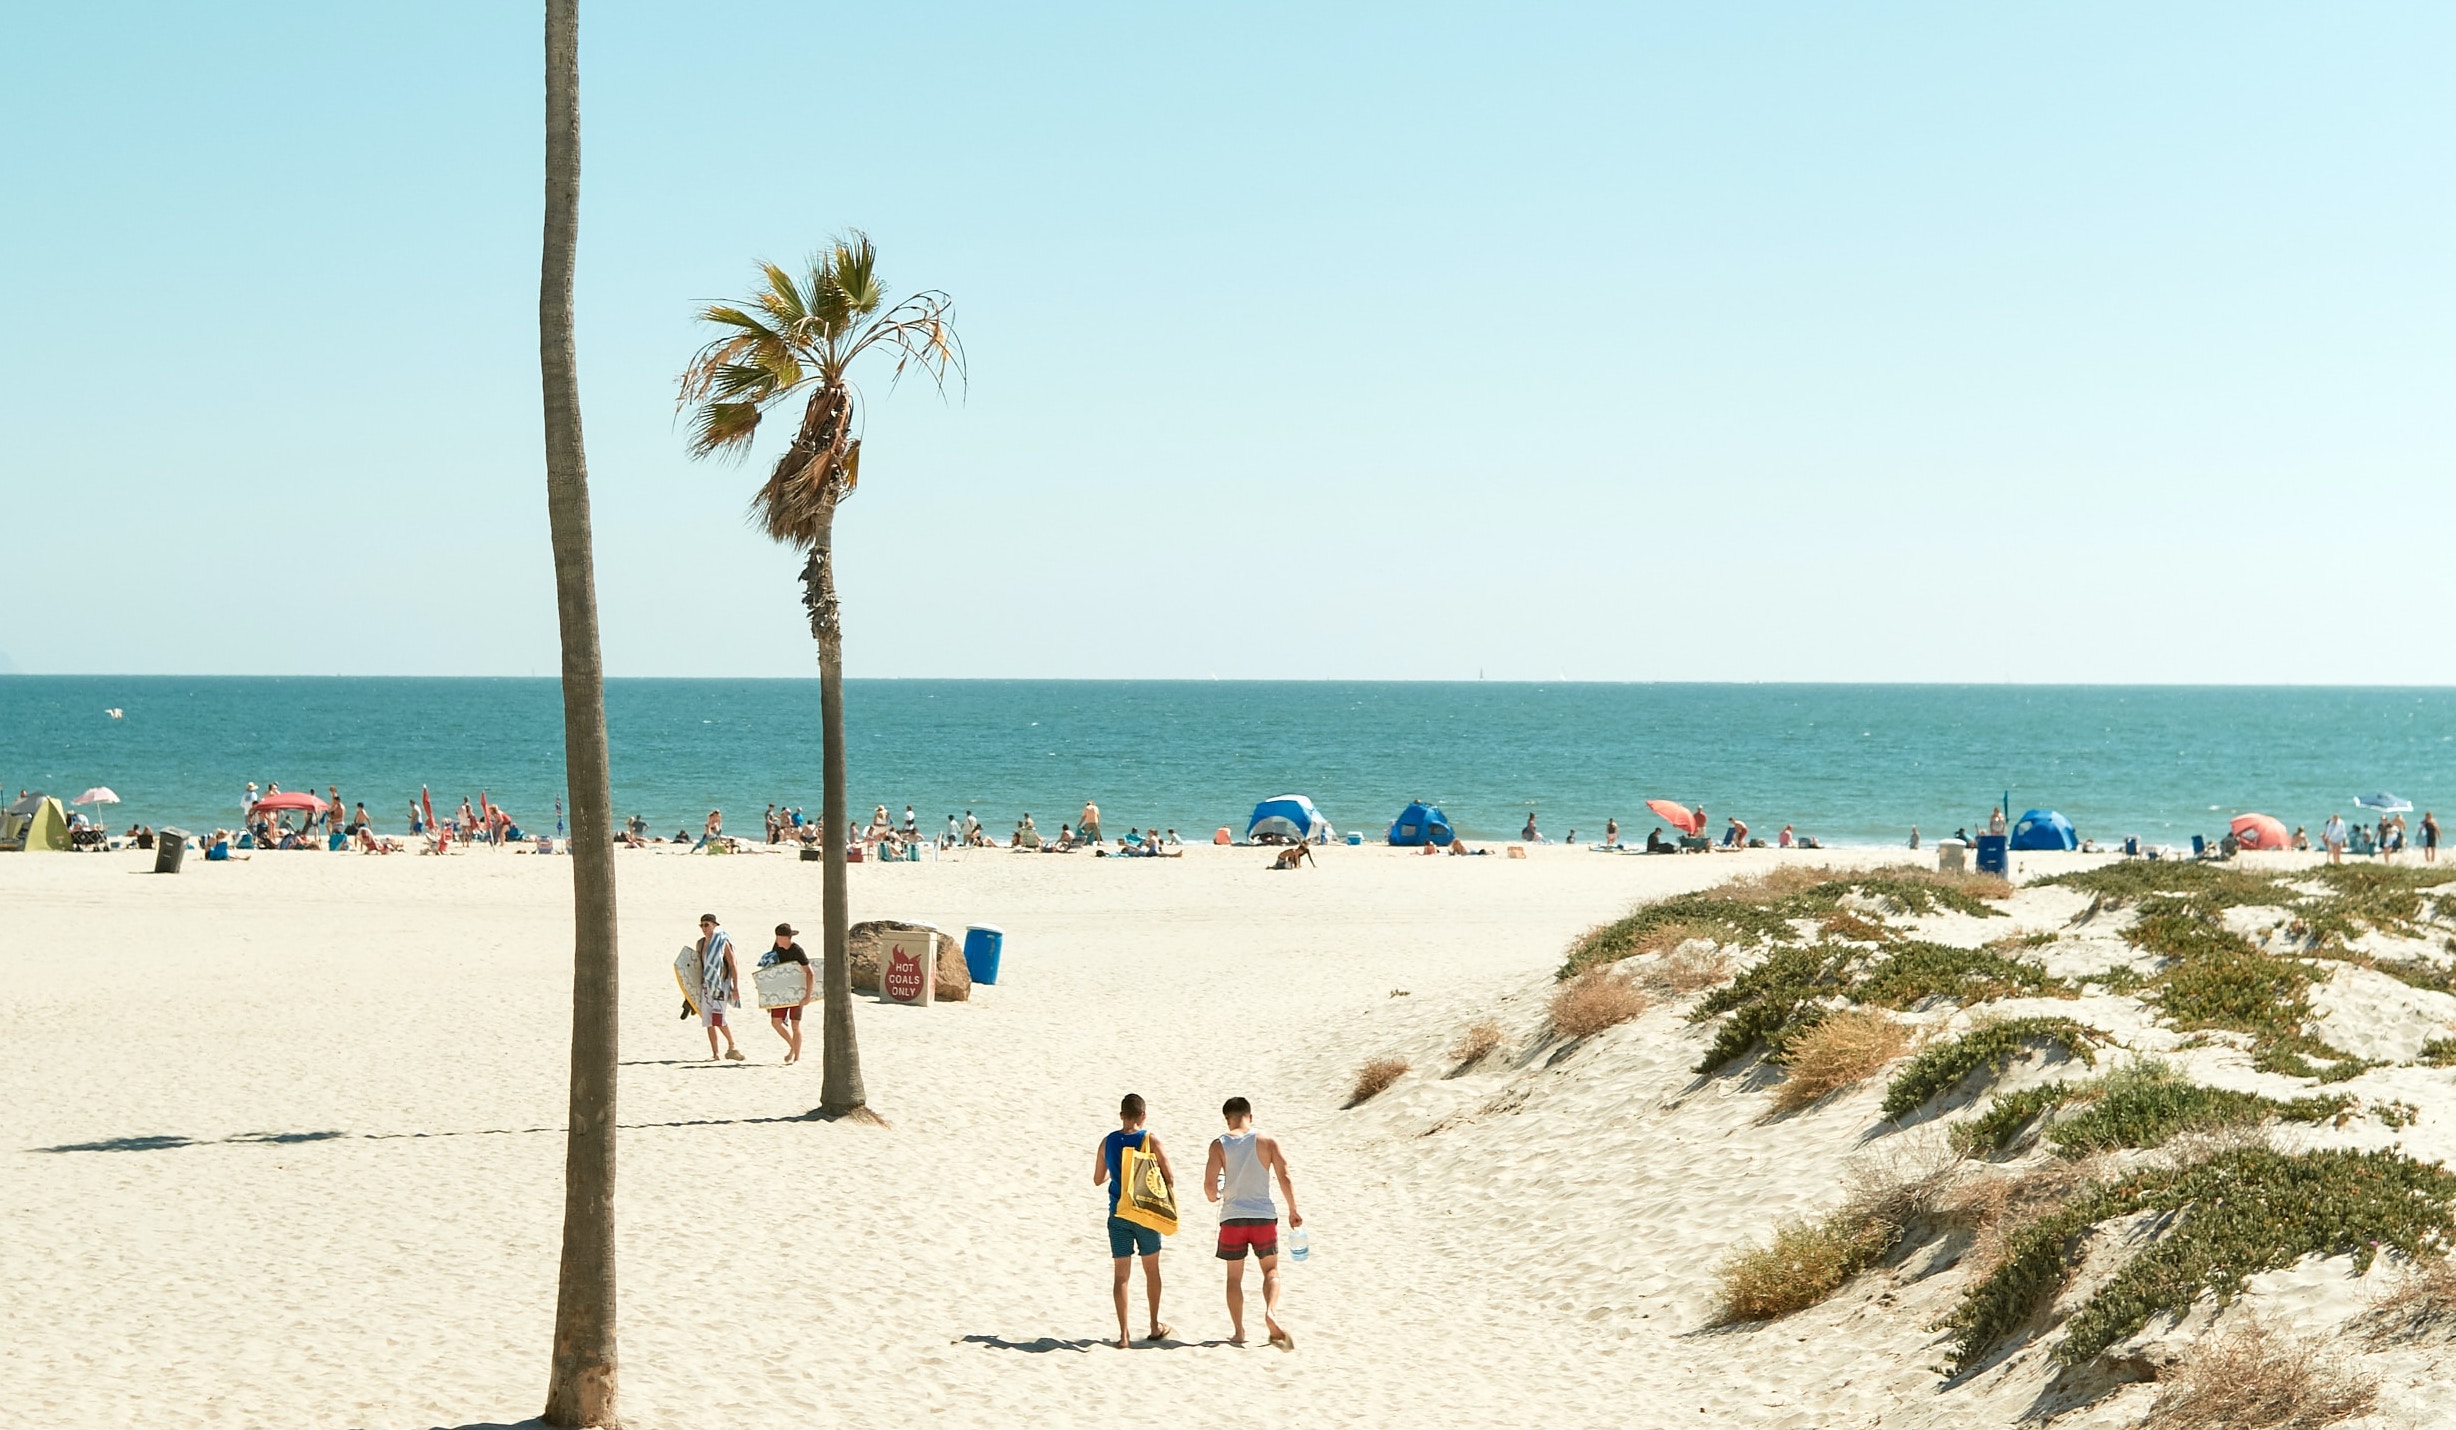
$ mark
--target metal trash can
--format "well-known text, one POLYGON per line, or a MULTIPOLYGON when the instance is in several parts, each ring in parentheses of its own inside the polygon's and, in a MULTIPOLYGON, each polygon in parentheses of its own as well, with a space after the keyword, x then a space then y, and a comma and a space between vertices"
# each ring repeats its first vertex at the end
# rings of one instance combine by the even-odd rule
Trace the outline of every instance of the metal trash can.
POLYGON ((976 983, 993 986, 997 983, 1003 943, 1003 930, 995 926, 975 925, 967 928, 964 946, 964 955, 969 976, 976 983))
POLYGON ((156 859, 153 872, 157 874, 175 874, 180 871, 185 848, 190 837, 187 831, 175 828, 163 828, 156 833, 155 844, 156 859))
POLYGON ((1975 865, 1978 872, 2009 878, 2008 835, 1982 834, 1975 837, 1975 865))

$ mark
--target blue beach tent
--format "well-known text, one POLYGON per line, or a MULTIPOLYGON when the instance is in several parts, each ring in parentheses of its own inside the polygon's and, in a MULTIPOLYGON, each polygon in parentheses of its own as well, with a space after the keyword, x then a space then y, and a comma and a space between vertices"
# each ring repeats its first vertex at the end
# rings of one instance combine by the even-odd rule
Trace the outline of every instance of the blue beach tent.
POLYGON ((1272 835, 1289 840, 1325 840, 1331 837, 1331 827, 1306 796, 1294 794, 1271 797, 1255 806, 1247 832, 1248 841, 1260 835, 1272 835))
POLYGON ((2050 810, 2027 810, 2011 828, 2008 848, 2019 851, 2072 850, 2077 848, 2077 836, 2071 823, 2058 812, 2050 810))
POLYGON ((1451 825, 1438 807, 1416 801, 1410 803, 1390 826, 1387 838, 1389 845, 1403 847, 1419 847, 1429 844, 1446 848, 1455 838, 1451 825))

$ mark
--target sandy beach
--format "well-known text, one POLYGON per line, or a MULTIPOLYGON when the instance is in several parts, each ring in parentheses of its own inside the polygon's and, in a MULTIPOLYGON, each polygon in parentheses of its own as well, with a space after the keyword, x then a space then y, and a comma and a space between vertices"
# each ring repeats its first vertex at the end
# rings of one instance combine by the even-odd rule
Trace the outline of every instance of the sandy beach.
MULTIPOLYGON (((1007 855, 852 869, 854 915, 1006 927, 1006 977, 965 1005, 859 1008, 865 1071, 890 1131, 794 1121, 816 1103, 817 1056, 787 1069, 761 1017, 744 1019, 748 1065, 709 1065, 697 1024, 681 1022, 668 964, 705 908, 751 943, 778 918, 815 923, 818 868, 780 857, 625 856, 621 1215, 625 1402, 639 1425, 964 1423, 1166 1424, 1199 1406, 1234 1423, 1625 1423, 1635 1394, 1685 1411, 1759 1409, 1708 1346, 1682 1356, 1675 1297, 1702 1273, 1681 1229, 1608 1214, 1580 1236, 1512 1196, 1542 1158, 1483 1143, 1432 1161, 1413 1141, 1429 1102, 1466 1089, 1405 1087, 1366 1109, 1340 1111, 1354 1063, 1493 1013, 1527 1023, 1568 938, 1641 896, 1722 878, 1773 855, 1647 860, 1540 848, 1531 859, 1416 859, 1377 849, 1328 851, 1319 870, 1272 874, 1262 850, 1196 848, 1180 862, 1007 855), (1244 1092, 1290 1150, 1319 1250, 1288 1276, 1299 1354, 1231 1350, 1203 1213, 1165 1255, 1167 1313, 1189 1344, 1122 1355, 1091 1344, 1109 1327, 1101 1194, 1088 1184, 1088 1155, 1127 1089, 1151 1099, 1155 1128, 1189 1159, 1215 1131, 1220 1100, 1244 1092), (1616 1270, 1631 1284, 1592 1304, 1581 1283, 1616 1270)), ((39 1424, 136 1424, 162 1413, 226 1425, 454 1426, 523 1420, 541 1396, 559 1235, 569 944, 565 865, 548 858, 482 852, 444 860, 279 854, 152 879, 146 855, 0 859, 0 999, 14 1144, 0 1162, 7 1243, 42 1255, 0 1301, 0 1399, 39 1424)))
MULTIPOLYGON (((634 1426, 1160 1424, 1802 1426, 2012 1423, 2004 1387, 1938 1392, 1935 1282, 1901 1289, 1869 1276, 1814 1311, 1747 1332, 1709 1329, 1713 1265, 1781 1217, 1826 1206, 1875 1114, 1872 1087, 1799 1118, 1770 1119, 1757 1081, 1690 1075, 1701 1035, 1668 1006, 1566 1051, 1537 1048, 1536 1030, 1567 942, 1634 903, 1780 864, 1866 865, 1906 857, 1882 850, 1645 859, 1543 847, 1521 862, 1333 847, 1313 871, 1269 873, 1264 850, 1196 848, 1173 862, 1005 854, 852 868, 853 915, 1005 927, 1006 974, 968 1003, 858 1009, 865 1074, 888 1129, 800 1120, 816 1100, 817 1058, 789 1068, 759 1015, 743 1018, 748 1064, 708 1064, 697 1023, 680 1021, 668 963, 708 909, 755 949, 777 919, 815 924, 818 867, 783 857, 623 856, 622 1337, 625 1409, 634 1426), (1224 1096, 1246 1094, 1293 1161, 1315 1251, 1286 1274, 1296 1353, 1230 1347, 1204 1208, 1163 1256, 1171 1344, 1113 1350, 1101 1203, 1088 1158, 1125 1090, 1144 1093, 1181 1166, 1197 1162, 1224 1096), (1500 1020, 1514 1050, 1451 1078, 1441 1050, 1479 1017, 1500 1020), (1357 1064, 1390 1053, 1417 1067, 1379 1100, 1342 1110, 1357 1064)), ((0 858, 0 1063, 14 1116, 0 1165, 0 1240, 15 1250, 0 1307, 0 1399, 14 1424, 455 1427, 520 1423, 542 1397, 559 1231, 569 949, 563 861, 482 851, 451 858, 272 855, 156 879, 143 855, 0 858)), ((2400 1136, 2418 1156, 2456 1153, 2456 1127, 2430 1114, 2400 1136)), ((2076 895, 2047 890, 2016 921, 2060 927, 2076 895)), ((2446 1008, 2362 1008, 2363 1027, 2447 1018, 2456 999, 2446 1008)), ((2350 1280, 2312 1272, 2306 1302, 2354 1305, 2350 1280)), ((2448 1070, 2374 1071, 2443 1102, 2448 1070)), ((2120 1396, 2065 1423, 2120 1424, 2139 1407, 2120 1396)), ((2418 1360, 2408 1397, 2448 1387, 2418 1360)), ((2097 861, 2028 854, 2033 872, 2097 861)))

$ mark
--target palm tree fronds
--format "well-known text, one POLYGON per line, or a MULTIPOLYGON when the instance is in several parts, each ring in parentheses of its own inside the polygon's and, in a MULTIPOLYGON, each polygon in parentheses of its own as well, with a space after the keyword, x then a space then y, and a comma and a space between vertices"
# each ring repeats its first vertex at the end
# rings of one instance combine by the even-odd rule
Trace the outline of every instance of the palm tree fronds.
POLYGON ((890 384, 900 381, 908 367, 919 368, 943 393, 950 371, 960 385, 968 383, 966 356, 953 327, 953 304, 949 295, 933 290, 912 295, 886 314, 867 324, 845 353, 845 362, 873 347, 893 349, 897 357, 890 384))
POLYGON ((790 275, 773 263, 762 263, 761 268, 768 281, 768 291, 760 295, 758 301, 763 308, 779 320, 779 326, 789 328, 809 316, 809 308, 790 275))
POLYGON ((694 416, 689 450, 691 457, 700 458, 721 452, 738 457, 747 454, 761 421, 761 407, 756 401, 706 402, 694 416))

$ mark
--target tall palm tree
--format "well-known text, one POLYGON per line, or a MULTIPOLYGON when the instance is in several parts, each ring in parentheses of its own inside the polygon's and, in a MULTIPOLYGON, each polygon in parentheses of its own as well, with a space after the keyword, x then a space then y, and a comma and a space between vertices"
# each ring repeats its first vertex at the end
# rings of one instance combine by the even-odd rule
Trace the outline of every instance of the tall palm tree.
POLYGON ((795 436, 753 498, 751 511, 770 538, 804 552, 803 603, 818 652, 823 728, 823 889, 824 983, 821 1116, 867 1115, 850 1001, 845 853, 849 836, 842 695, 842 628, 833 572, 832 536, 837 507, 856 487, 859 472, 858 395, 848 372, 867 352, 893 358, 893 379, 912 369, 927 375, 943 393, 949 372, 964 380, 964 356, 952 326, 952 299, 931 289, 890 306, 876 272, 876 250, 868 236, 855 229, 814 255, 801 279, 772 264, 761 265, 765 283, 742 304, 706 306, 697 316, 720 331, 698 351, 680 378, 679 406, 692 410, 691 455, 747 456, 767 410, 800 396, 804 406, 795 436))
POLYGON ((550 1383, 543 1421, 556 1427, 618 1425, 614 1209, 618 1038, 616 908, 609 769, 588 489, 573 340, 573 281, 580 167, 576 0, 546 0, 546 202, 538 305, 548 508, 559 618, 575 920, 573 1003, 564 1227, 550 1383))

